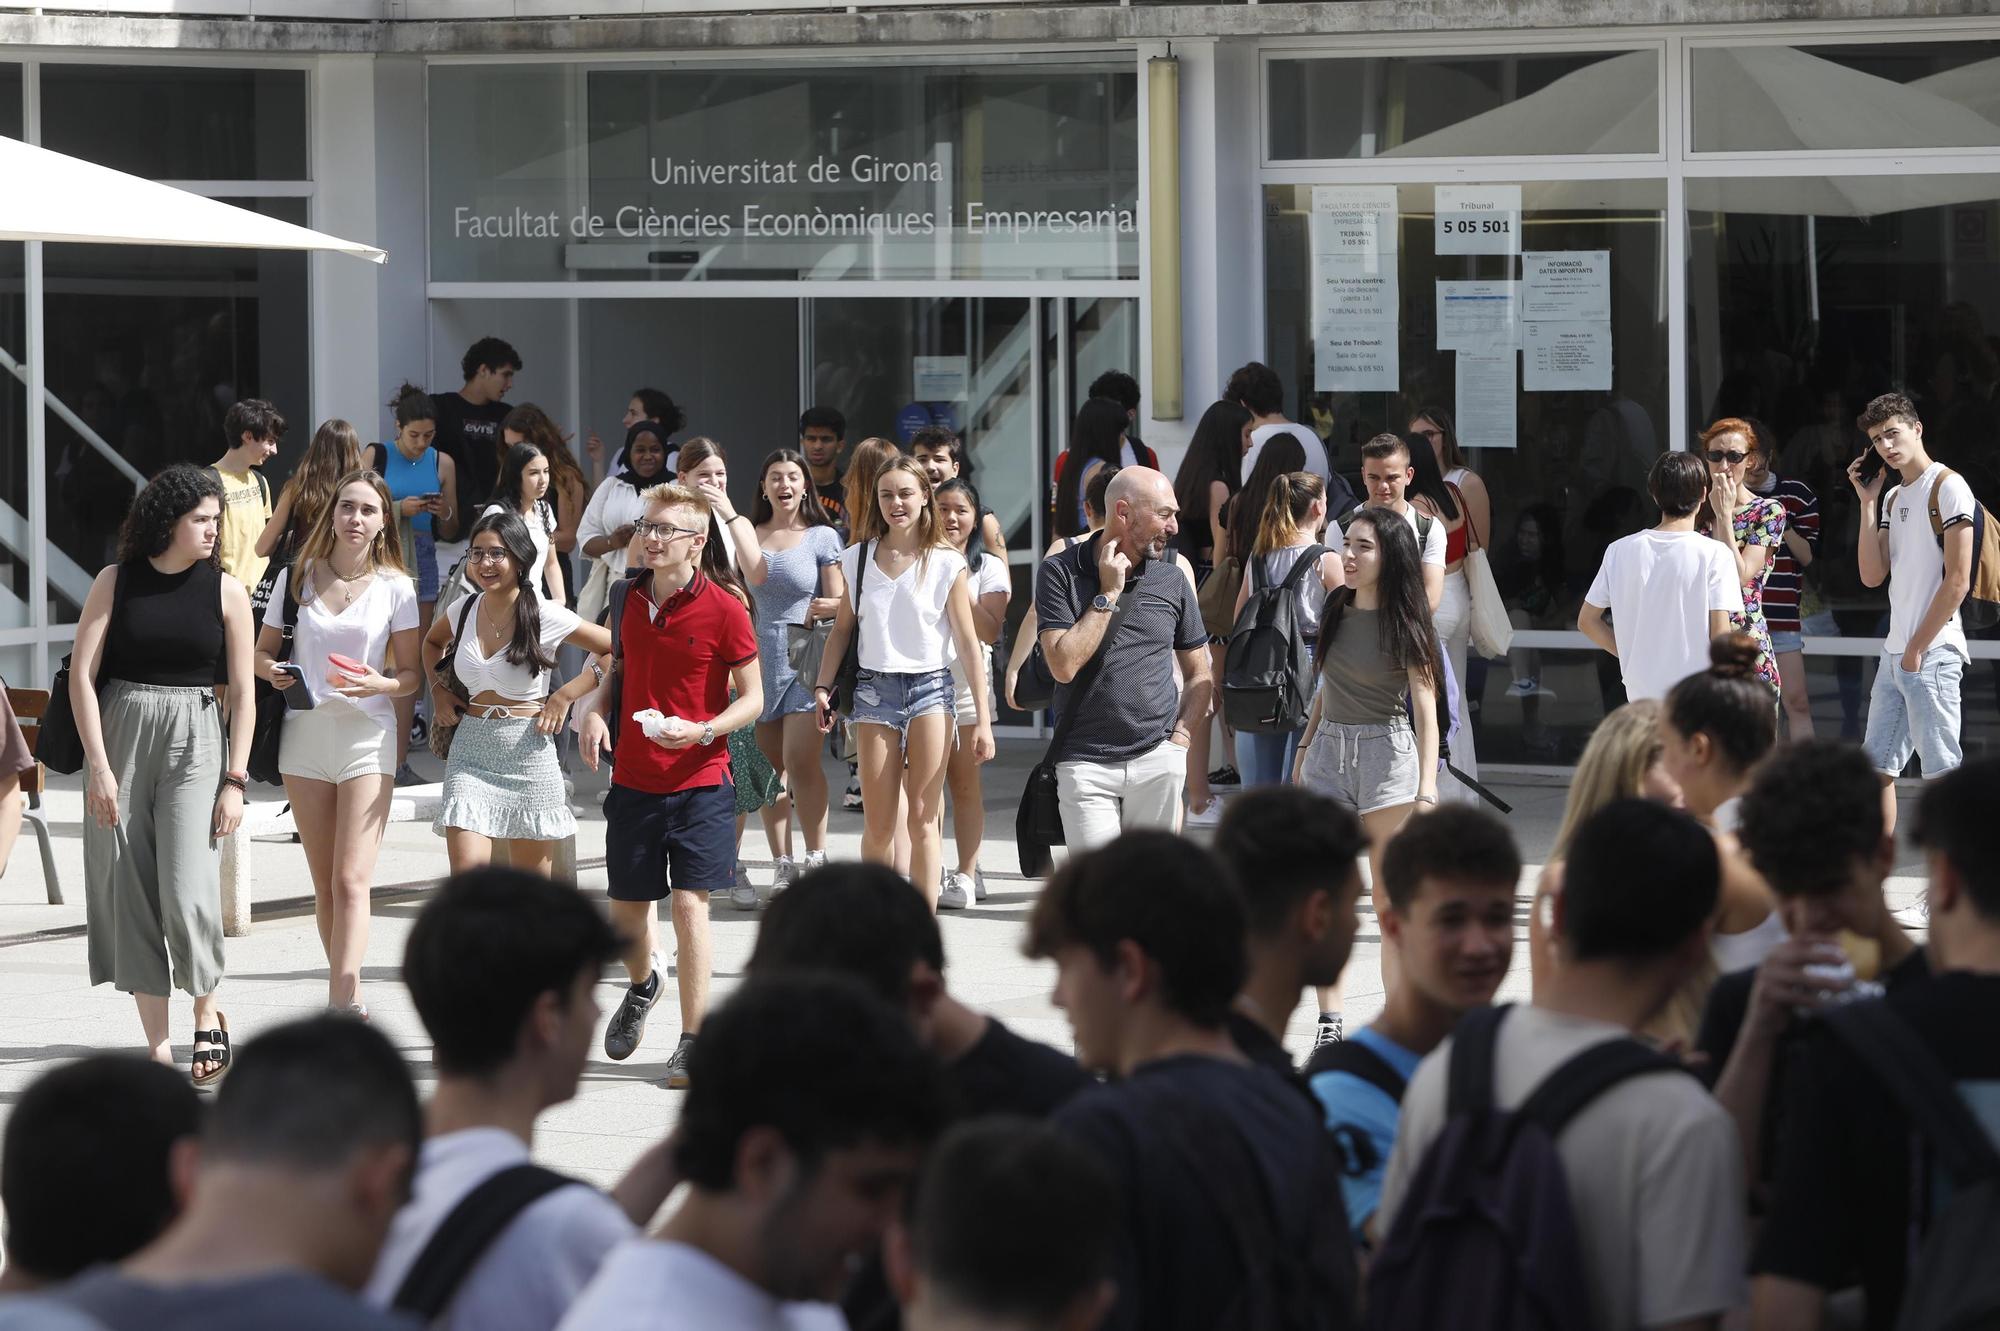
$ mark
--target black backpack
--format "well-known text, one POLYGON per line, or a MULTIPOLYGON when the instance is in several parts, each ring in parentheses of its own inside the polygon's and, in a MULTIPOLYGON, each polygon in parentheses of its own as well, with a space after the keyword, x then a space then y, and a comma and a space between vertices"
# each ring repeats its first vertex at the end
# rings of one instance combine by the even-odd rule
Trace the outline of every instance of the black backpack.
POLYGON ((554 1191, 577 1181, 536 1165, 524 1163, 502 1169, 471 1190, 434 1231, 398 1287, 390 1306, 393 1311, 410 1314, 427 1324, 437 1321, 451 1304, 461 1286, 493 1244, 530 1205, 554 1191))
POLYGON ((1447 1122, 1423 1158, 1370 1267, 1367 1303, 1371 1328, 1451 1327, 1458 1331, 1505 1327, 1509 1331, 1593 1331, 1593 1316, 1584 1284, 1579 1240, 1564 1167, 1555 1143, 1564 1127, 1597 1096, 1630 1077, 1682 1069, 1680 1063, 1630 1038, 1589 1047, 1558 1068, 1514 1111, 1500 1110, 1493 1101, 1495 1043, 1509 1007, 1476 1009, 1459 1024, 1450 1055, 1447 1122))
POLYGON ((1313 665, 1310 644, 1297 626, 1297 589, 1307 575, 1316 576, 1316 565, 1328 548, 1317 543, 1300 554, 1281 584, 1261 586, 1263 561, 1255 558, 1250 567, 1251 591, 1228 637, 1222 684, 1222 703, 1225 720, 1234 729, 1260 733, 1285 733, 1302 728, 1308 720, 1312 697, 1313 665))
POLYGON ((1994 1262, 1994 1235, 2000 1234, 2000 1152, 1921 1035, 1880 999, 1824 1009, 1818 1018, 1890 1092, 1909 1119, 1916 1139, 1926 1150, 1912 1150, 1913 1161, 1935 1160, 1951 1180, 1950 1198, 1927 1218, 1912 1215, 1913 1241, 1903 1300, 1895 1325, 1903 1331, 1951 1331, 2000 1326, 2000 1265, 1994 1262))

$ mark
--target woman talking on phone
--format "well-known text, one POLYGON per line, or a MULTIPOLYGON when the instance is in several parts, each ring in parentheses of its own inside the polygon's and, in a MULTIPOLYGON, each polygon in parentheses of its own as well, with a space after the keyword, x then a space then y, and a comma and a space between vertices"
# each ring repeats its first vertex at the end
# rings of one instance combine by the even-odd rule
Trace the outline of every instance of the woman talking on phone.
POLYGON ((365 1019, 369 1013, 357 989, 369 929, 371 884, 393 790, 396 744, 396 700, 418 689, 419 636, 416 591, 405 571, 391 518, 394 502, 381 476, 364 470, 345 476, 294 564, 278 576, 256 645, 255 672, 284 692, 293 709, 283 722, 279 766, 314 883, 316 920, 329 967, 328 1008, 365 1019), (288 602, 296 619, 289 659, 280 662, 288 602))

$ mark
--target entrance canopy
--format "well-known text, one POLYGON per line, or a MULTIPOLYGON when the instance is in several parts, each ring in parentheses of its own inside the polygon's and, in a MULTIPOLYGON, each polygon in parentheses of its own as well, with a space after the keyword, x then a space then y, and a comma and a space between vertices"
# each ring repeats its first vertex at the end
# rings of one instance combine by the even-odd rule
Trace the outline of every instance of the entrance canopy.
POLYGON ((335 251, 381 264, 387 259, 383 250, 341 239, 225 203, 0 136, 0 241, 39 241, 335 251))

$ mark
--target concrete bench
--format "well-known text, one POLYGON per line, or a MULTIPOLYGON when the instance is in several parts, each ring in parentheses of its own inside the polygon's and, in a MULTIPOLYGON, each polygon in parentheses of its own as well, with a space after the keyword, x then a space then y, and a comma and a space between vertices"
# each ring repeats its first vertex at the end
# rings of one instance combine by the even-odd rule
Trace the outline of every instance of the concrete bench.
MULTIPOLYGON (((236 832, 223 841, 221 857, 221 904, 225 937, 242 937, 249 931, 253 898, 253 839, 295 835, 297 830, 289 805, 278 801, 262 801, 246 806, 244 819, 236 832)), ((437 814, 442 801, 442 783, 397 788, 392 795, 388 823, 430 822, 437 814)), ((574 882, 576 874, 575 839, 573 835, 557 845, 553 869, 557 880, 574 882)), ((448 869, 442 839, 438 847, 440 879, 448 869)))

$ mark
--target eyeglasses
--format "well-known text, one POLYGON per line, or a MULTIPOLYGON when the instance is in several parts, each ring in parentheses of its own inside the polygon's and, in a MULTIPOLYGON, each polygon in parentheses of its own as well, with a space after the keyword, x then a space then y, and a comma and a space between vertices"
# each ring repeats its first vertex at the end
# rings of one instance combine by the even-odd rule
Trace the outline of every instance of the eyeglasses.
POLYGON ((480 548, 469 550, 466 557, 468 562, 474 565, 500 564, 507 562, 511 557, 505 549, 480 548))
POLYGON ((1750 455, 1746 452, 1738 451, 1709 450, 1705 456, 1711 463, 1724 464, 1734 466, 1742 463, 1750 455))
POLYGON ((1420 429, 1412 432, 1418 436, 1434 442, 1440 440, 1444 437, 1443 431, 1435 428, 1429 429, 1420 429))
POLYGON ((658 539, 664 543, 669 543, 678 537, 684 536, 691 537, 705 534, 699 529, 683 529, 667 524, 642 521, 635 524, 635 534, 643 540, 658 539))

